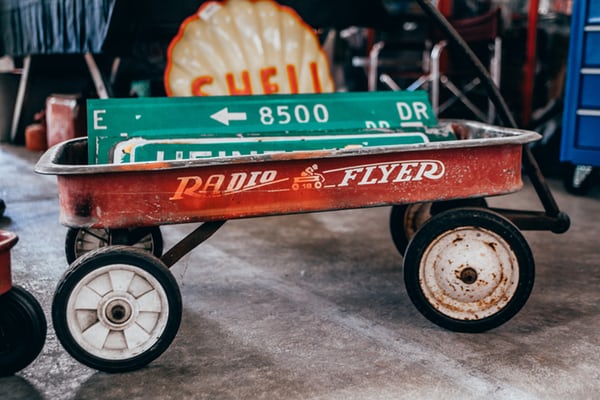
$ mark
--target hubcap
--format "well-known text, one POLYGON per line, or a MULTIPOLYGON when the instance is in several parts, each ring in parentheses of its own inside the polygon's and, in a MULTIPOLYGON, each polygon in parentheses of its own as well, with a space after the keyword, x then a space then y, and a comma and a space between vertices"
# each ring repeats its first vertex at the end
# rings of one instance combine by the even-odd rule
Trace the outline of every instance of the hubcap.
POLYGON ((128 359, 144 352, 152 347, 159 339, 166 328, 169 312, 169 303, 165 290, 153 275, 138 267, 122 264, 117 264, 99 268, 84 276, 75 286, 69 297, 67 305, 67 324, 72 337, 83 349, 97 357, 113 360, 128 359))
POLYGON ((519 268, 518 261, 509 244, 499 234, 479 227, 461 227, 443 233, 427 247, 421 259, 419 271, 419 283, 426 299, 437 311, 451 318, 459 320, 479 320, 495 314, 504 308, 516 294, 519 278, 519 268))

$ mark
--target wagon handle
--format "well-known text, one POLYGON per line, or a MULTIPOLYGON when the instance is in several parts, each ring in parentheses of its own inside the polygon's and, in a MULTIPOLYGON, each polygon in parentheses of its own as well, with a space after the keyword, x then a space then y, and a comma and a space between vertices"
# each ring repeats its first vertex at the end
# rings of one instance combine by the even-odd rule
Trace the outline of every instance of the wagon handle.
MULTIPOLYGON (((444 35, 453 41, 469 59, 475 68, 479 77, 489 93, 491 99, 500 115, 500 117, 510 128, 518 128, 517 124, 498 88, 492 80, 484 66, 469 46, 462 38, 456 30, 436 7, 428 0, 417 0, 417 2, 426 14, 437 23, 438 27, 444 35)), ((544 208, 547 217, 554 219, 554 225, 550 230, 556 233, 561 233, 566 231, 570 224, 567 214, 561 212, 550 190, 530 149, 527 145, 523 145, 523 162, 524 168, 531 181, 538 196, 544 208)), ((536 214, 532 213, 532 218, 535 218, 536 214)))

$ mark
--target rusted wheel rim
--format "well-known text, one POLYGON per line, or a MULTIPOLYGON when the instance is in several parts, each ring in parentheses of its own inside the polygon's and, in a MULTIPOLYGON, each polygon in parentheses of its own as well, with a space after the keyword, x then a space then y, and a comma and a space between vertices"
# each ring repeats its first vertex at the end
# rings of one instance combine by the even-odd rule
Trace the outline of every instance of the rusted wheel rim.
POLYGON ((419 271, 419 283, 426 299, 437 311, 451 318, 459 320, 479 320, 494 315, 504 308, 516 294, 519 281, 519 267, 517 258, 509 244, 498 233, 479 227, 461 227, 445 232, 432 241, 425 251, 421 259, 419 271))

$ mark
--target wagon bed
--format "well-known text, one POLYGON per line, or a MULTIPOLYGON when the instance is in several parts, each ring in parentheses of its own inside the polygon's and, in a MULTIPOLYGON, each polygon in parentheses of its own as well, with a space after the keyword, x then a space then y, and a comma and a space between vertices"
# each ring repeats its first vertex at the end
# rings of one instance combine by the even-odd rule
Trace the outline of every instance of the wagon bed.
POLYGON ((410 145, 349 148, 189 160, 124 164, 87 165, 87 139, 77 139, 60 144, 43 155, 34 169, 39 173, 57 175, 62 223, 70 227, 119 228, 224 220, 248 217, 412 203, 504 194, 521 189, 521 146, 538 138, 535 132, 506 129, 468 121, 445 121, 461 133, 464 139, 410 145))

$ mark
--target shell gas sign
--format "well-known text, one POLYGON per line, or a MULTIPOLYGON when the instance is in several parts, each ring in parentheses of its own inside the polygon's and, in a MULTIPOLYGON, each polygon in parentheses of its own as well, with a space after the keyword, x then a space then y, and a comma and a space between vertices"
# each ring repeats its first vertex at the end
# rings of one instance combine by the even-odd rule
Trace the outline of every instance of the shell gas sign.
POLYGON ((313 30, 291 8, 280 5, 271 0, 230 0, 223 2, 211 1, 203 4, 198 11, 183 22, 178 33, 169 46, 164 81, 168 96, 193 96, 316 93, 332 92, 334 88, 327 57, 323 51, 313 30))

